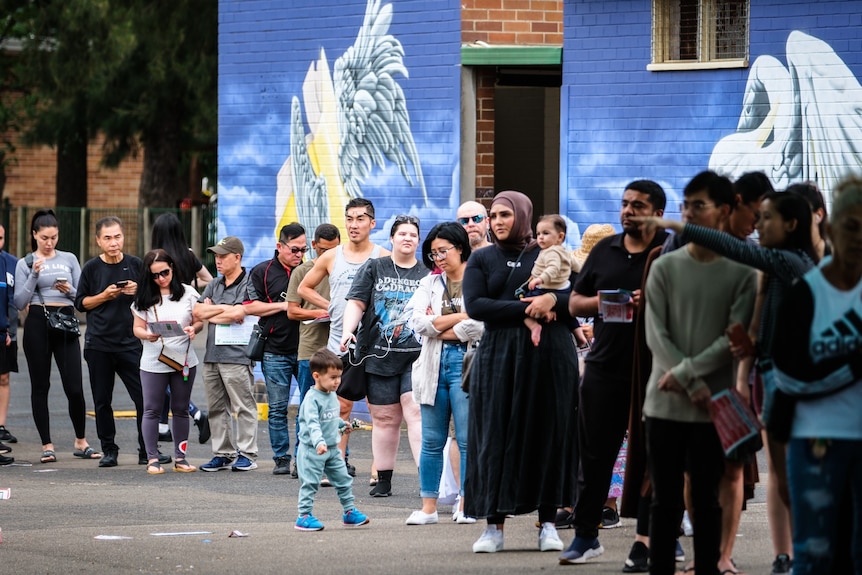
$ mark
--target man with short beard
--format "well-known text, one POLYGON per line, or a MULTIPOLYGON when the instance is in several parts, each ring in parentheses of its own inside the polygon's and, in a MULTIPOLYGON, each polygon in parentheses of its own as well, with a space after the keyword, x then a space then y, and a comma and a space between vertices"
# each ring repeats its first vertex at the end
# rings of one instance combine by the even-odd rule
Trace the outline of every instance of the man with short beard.
POLYGON ((488 218, 487 210, 483 204, 475 201, 467 201, 458 208, 456 219, 467 231, 472 252, 473 251, 492 245, 488 238, 490 225, 488 218))
POLYGON ((663 230, 654 230, 631 219, 638 216, 662 216, 666 202, 664 190, 655 181, 639 180, 627 184, 621 203, 620 220, 624 232, 603 239, 592 249, 575 283, 569 302, 569 312, 574 317, 594 317, 594 342, 585 363, 578 416, 578 441, 581 470, 575 514, 576 537, 560 558, 561 564, 582 563, 603 553, 604 549, 598 541, 598 530, 612 475, 613 466, 628 425, 635 332, 635 323, 606 323, 599 315, 599 290, 625 290, 631 293, 631 305, 635 307, 640 303, 640 288, 647 256, 653 248, 662 245, 668 234, 663 230))

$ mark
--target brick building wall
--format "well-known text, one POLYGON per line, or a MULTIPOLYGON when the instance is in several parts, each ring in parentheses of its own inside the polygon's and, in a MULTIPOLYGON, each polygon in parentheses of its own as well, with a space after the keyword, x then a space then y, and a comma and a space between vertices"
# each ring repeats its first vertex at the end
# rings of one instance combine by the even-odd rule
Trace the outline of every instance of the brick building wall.
MULTIPOLYGON (((12 206, 25 206, 54 207, 56 203, 56 150, 47 146, 27 147, 16 141, 15 162, 6 168, 6 183, 3 193, 3 198, 7 198, 12 206)), ((88 208, 138 208, 138 192, 143 166, 143 157, 126 160, 116 169, 108 169, 101 166, 101 151, 102 141, 100 139, 91 143, 88 150, 88 208)))
MULTIPOLYGON (((563 0, 463 0, 462 5, 462 43, 484 42, 491 45, 526 46, 563 46, 563 0)), ((496 76, 496 67, 489 66, 476 69, 476 115, 477 119, 476 134, 476 177, 475 186, 477 198, 491 198, 494 192, 494 146, 495 134, 494 123, 495 113, 494 104, 496 76)))

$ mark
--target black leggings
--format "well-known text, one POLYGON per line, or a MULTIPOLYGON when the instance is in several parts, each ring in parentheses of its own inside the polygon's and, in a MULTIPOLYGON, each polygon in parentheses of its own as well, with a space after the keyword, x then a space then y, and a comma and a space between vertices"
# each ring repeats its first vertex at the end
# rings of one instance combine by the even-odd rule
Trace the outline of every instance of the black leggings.
MULTIPOLYGON (((51 370, 51 357, 55 359, 68 402, 68 408, 76 438, 85 438, 85 400, 82 383, 81 351, 79 341, 77 337, 48 329, 43 306, 31 305, 24 325, 23 348, 27 361, 31 384, 31 405, 34 421, 43 445, 52 443, 50 431, 50 422, 48 404, 51 370)), ((65 311, 73 313, 70 305, 65 311)))

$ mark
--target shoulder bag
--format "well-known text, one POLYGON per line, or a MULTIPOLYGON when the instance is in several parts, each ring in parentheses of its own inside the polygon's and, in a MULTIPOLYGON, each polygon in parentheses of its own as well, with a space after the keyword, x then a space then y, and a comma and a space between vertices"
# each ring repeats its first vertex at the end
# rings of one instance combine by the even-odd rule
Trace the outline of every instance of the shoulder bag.
MULTIPOLYGON (((187 378, 189 374, 188 361, 188 353, 191 343, 191 338, 188 339, 187 346, 184 359, 181 361, 172 357, 165 352, 165 346, 163 338, 159 338, 162 339, 162 348, 158 357, 158 361, 183 374, 184 378, 187 378)), ((159 321, 156 306, 154 306, 153 309, 157 322, 159 321)))
POLYGON ((342 358, 344 365, 340 384, 336 393, 341 397, 349 401, 358 401, 366 397, 367 393, 367 380, 364 360, 357 358, 355 346, 347 350, 349 351, 342 358))
MULTIPOLYGON (((45 304, 44 299, 39 288, 36 288, 36 293, 44 312, 49 330, 62 333, 68 335, 80 336, 79 322, 77 318, 74 314, 65 314, 59 309, 55 309, 49 312, 48 308, 45 304)), ((32 269, 34 255, 31 253, 25 257, 26 264, 32 269)))

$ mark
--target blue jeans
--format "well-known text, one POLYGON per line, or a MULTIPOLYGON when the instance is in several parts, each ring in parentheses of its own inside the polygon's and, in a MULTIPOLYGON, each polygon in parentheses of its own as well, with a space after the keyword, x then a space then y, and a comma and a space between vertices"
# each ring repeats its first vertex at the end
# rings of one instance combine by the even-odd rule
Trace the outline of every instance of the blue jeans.
POLYGON ((454 418, 456 438, 460 454, 460 493, 463 494, 464 479, 466 472, 468 405, 468 398, 461 388, 462 363, 465 350, 459 346, 444 345, 441 355, 440 371, 434 405, 421 405, 422 443, 419 468, 420 480, 420 496, 424 498, 438 498, 440 481, 444 463, 443 452, 448 437, 450 415, 454 418))
MULTIPOLYGON (((314 380, 310 371, 309 360, 298 360, 298 371, 297 380, 299 388, 299 400, 301 404, 306 394, 314 385, 314 380)), ((295 421, 295 439, 294 458, 296 458, 298 452, 300 428, 299 415, 298 409, 295 421)))
POLYGON ((279 355, 265 352, 261 364, 261 368, 265 381, 268 399, 268 427, 271 445, 274 453, 273 459, 276 460, 283 457, 289 457, 289 433, 287 417, 290 397, 291 377, 297 374, 297 355, 279 355))
MULTIPOLYGON (((862 535, 862 440, 831 440, 822 459, 814 456, 811 441, 805 438, 792 438, 788 447, 788 477, 794 528, 793 539, 793 575, 831 573, 837 549, 839 518, 841 514, 850 513, 854 516, 850 522, 855 531, 849 540, 858 542, 862 535)), ((862 574, 862 548, 857 544, 851 544, 851 552, 855 566, 854 570, 846 569, 847 573, 862 574)))

